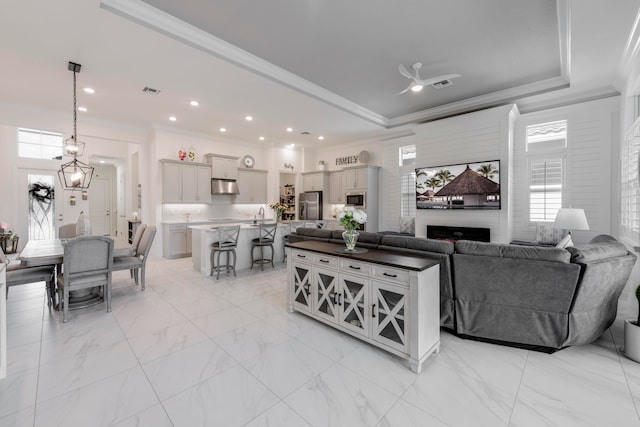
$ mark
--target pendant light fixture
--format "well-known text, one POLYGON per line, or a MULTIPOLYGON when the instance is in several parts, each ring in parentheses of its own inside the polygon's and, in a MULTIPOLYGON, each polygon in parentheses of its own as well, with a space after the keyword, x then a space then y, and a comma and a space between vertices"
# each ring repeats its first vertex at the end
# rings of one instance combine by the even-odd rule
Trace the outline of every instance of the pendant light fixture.
POLYGON ((77 157, 83 154, 85 144, 78 141, 77 134, 77 109, 76 86, 76 74, 80 72, 81 65, 72 62, 68 62, 68 69, 73 72, 73 133, 71 137, 65 140, 63 145, 64 155, 73 157, 72 161, 62 164, 58 174, 59 179, 65 190, 80 191, 85 190, 89 188, 94 170, 94 168, 78 160, 77 157))

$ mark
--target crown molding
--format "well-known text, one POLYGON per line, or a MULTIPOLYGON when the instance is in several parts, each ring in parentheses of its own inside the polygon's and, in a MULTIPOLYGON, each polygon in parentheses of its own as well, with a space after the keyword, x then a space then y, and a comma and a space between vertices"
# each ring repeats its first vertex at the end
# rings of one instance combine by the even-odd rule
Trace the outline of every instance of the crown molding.
POLYGON ((99 7, 126 18, 221 59, 291 88, 383 127, 387 127, 388 122, 387 118, 321 87, 286 70, 268 62, 254 55, 170 15, 139 0, 102 0, 99 7))

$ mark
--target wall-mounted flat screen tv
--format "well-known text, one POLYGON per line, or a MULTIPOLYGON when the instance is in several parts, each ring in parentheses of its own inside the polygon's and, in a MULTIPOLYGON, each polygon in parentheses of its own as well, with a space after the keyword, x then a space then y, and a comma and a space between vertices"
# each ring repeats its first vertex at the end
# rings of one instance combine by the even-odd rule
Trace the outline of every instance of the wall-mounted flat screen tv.
POLYGON ((487 209, 496 210, 501 208, 500 195, 500 160, 489 161, 420 168, 416 168, 416 209, 487 209))

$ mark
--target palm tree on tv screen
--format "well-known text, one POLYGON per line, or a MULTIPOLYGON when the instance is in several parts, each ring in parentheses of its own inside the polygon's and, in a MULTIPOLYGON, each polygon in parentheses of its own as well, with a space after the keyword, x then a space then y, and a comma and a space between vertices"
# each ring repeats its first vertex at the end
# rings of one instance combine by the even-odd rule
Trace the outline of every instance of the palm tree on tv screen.
POLYGON ((434 176, 425 182, 425 185, 433 190, 435 190, 435 188, 439 187, 442 185, 442 181, 436 177, 434 176))
POLYGON ((483 164, 475 171, 477 172, 481 175, 488 179, 492 179, 499 171, 495 169, 493 165, 489 164, 483 164))
POLYGON ((454 179, 455 179, 455 175, 453 175, 450 171, 446 169, 442 169, 435 174, 435 178, 439 179, 440 182, 443 187, 447 185, 446 184, 454 179))

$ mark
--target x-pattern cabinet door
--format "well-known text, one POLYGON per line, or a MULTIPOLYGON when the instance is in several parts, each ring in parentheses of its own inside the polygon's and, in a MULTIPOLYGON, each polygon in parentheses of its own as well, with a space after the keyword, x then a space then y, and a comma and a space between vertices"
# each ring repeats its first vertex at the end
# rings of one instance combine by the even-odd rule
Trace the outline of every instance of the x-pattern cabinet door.
POLYGON ((350 275, 340 275, 340 286, 341 290, 339 302, 341 306, 340 315, 340 323, 343 327, 366 337, 369 337, 369 283, 368 279, 361 277, 350 275))
POLYGON ((337 271, 315 267, 313 279, 314 298, 313 311, 317 316, 337 324, 339 319, 338 315, 339 307, 339 284, 337 271))
POLYGON ((376 341, 387 346, 406 353, 407 351, 407 333, 406 329, 407 323, 405 320, 408 315, 408 289, 400 286, 374 281, 371 287, 373 296, 371 317, 372 321, 372 325, 371 338, 376 341))
POLYGON ((311 284, 312 270, 311 266, 303 263, 294 262, 293 267, 293 276, 292 280, 293 286, 291 291, 292 293, 292 305, 298 309, 310 312, 311 310, 311 284))

